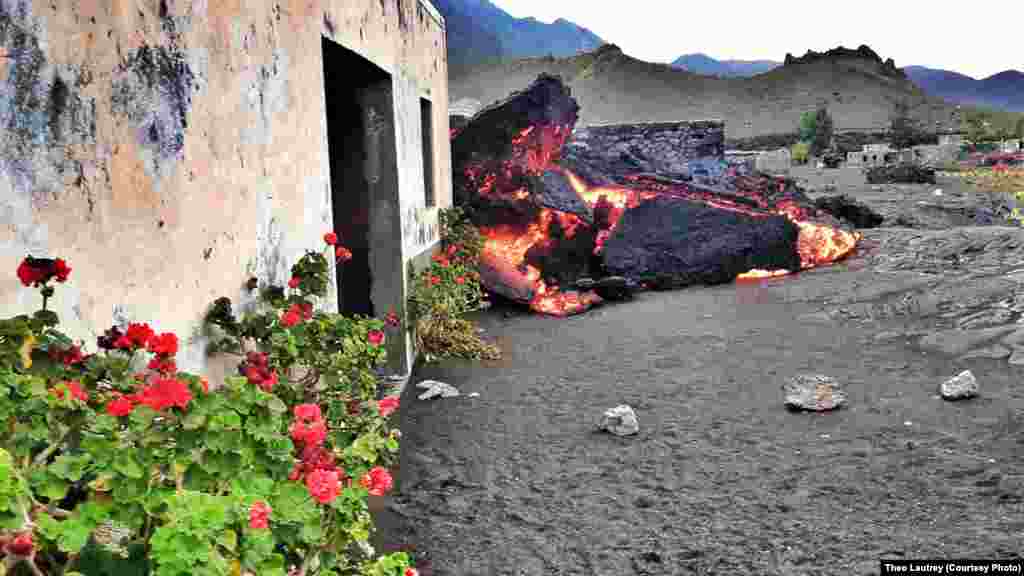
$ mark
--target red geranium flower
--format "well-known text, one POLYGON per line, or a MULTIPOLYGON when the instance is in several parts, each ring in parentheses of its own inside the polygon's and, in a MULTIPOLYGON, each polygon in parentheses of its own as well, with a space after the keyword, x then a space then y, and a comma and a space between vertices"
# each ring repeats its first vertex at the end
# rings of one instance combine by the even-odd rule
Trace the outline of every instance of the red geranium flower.
POLYGON ((392 489, 393 480, 389 472, 385 469, 379 466, 375 466, 360 479, 360 484, 367 489, 371 495, 382 496, 392 489))
POLYGON ((457 253, 459 248, 458 246, 453 244, 448 247, 447 251, 447 255, 449 258, 453 258, 456 254, 457 253))
POLYGON ((368 340, 370 344, 374 346, 378 346, 382 345, 385 339, 385 335, 383 331, 377 330, 371 330, 368 334, 368 340))
POLYGON ((251 351, 247 353, 246 358, 249 363, 259 366, 266 366, 268 363, 268 357, 266 353, 251 351))
POLYGON ((322 413, 320 407, 316 404, 302 404, 294 407, 293 412, 295 419, 302 421, 318 421, 322 419, 322 413))
POLYGON ((297 277, 293 277, 288 281, 288 286, 293 289, 298 288, 301 282, 301 279, 297 277))
POLYGON ((306 476, 306 484, 311 495, 319 502, 323 504, 327 504, 334 500, 340 492, 339 475, 338 471, 314 470, 306 476))
POLYGON ((57 258, 54 262, 54 273, 58 282, 66 282, 72 269, 69 267, 63 259, 57 258))
POLYGON ((390 311, 385 317, 385 323, 389 326, 393 328, 397 328, 400 324, 400 319, 394 311, 390 311))
POLYGON ((58 360, 62 362, 66 366, 72 366, 81 363, 85 358, 82 353, 80 348, 78 345, 74 345, 64 350, 54 349, 58 360))
POLYGON ((342 246, 337 246, 335 251, 337 260, 341 262, 346 262, 352 259, 352 255, 351 251, 346 248, 342 246))
POLYGON ((69 391, 72 398, 84 402, 88 402, 88 395, 82 388, 79 382, 75 381, 63 381, 56 386, 50 391, 59 399, 64 399, 66 390, 68 393, 69 391))
POLYGON ((381 416, 386 417, 395 411, 399 406, 400 400, 398 396, 389 396, 382 399, 378 402, 378 409, 381 416))
POLYGON ((163 356, 175 356, 178 350, 178 339, 176 335, 172 333, 164 333, 157 336, 151 337, 148 344, 148 350, 155 354, 163 356))
MULTIPOLYGON (((127 348, 131 347, 140 348, 145 348, 149 343, 151 339, 155 337, 155 332, 146 323, 134 323, 129 325, 126 332, 126 336, 128 343, 127 347, 118 345, 119 348, 127 348)), ((119 338, 118 342, 121 342, 119 338)))
POLYGON ((32 533, 28 532, 24 532, 16 536, 7 544, 6 549, 12 556, 25 557, 29 556, 33 553, 34 545, 32 533))
POLYGON ((251 529, 267 529, 269 526, 269 517, 273 509, 266 503, 262 501, 259 501, 252 504, 249 514, 249 521, 251 529))
POLYGON ((419 576, 419 573, 417 569, 411 567, 407 567, 404 573, 404 576, 419 576))
POLYGON ((461 276, 460 276, 456 278, 455 281, 457 284, 461 285, 465 284, 466 280, 465 277, 461 276))
POLYGON ((43 280, 44 276, 41 270, 33 265, 34 261, 31 257, 26 257, 19 265, 17 269, 17 276, 24 286, 31 286, 34 284, 41 284, 43 280))
POLYGON ((172 358, 166 358, 158 356, 151 359, 147 366, 147 368, 165 375, 173 375, 177 373, 177 366, 175 360, 172 358))
POLYGON ((273 388, 278 382, 278 375, 276 371, 269 371, 263 379, 256 384, 265 392, 271 392, 273 388))
POLYGON ((430 279, 430 283, 435 286, 438 285, 441 281, 440 277, 436 276, 431 276, 430 279))
POLYGON ((83 402, 88 402, 88 397, 87 393, 83 390, 80 384, 76 381, 72 381, 68 383, 68 387, 71 393, 72 397, 79 400, 83 402))
POLYGON ((304 303, 298 305, 302 316, 304 320, 308 320, 312 319, 313 313, 313 307, 311 303, 304 303))
POLYGON ((326 438, 327 432, 326 424, 321 420, 309 422, 294 421, 290 429, 290 434, 292 439, 307 446, 318 446, 322 445, 326 438))
POLYGON ((324 235, 324 240, 326 244, 331 245, 335 245, 338 240, 338 235, 334 232, 329 232, 324 235))
POLYGON ((109 415, 116 417, 121 417, 129 415, 133 410, 135 406, 133 402, 128 398, 118 393, 108 404, 106 410, 109 415))
POLYGON ((101 336, 97 338, 97 347, 104 350, 111 350, 116 347, 115 342, 117 342, 123 335, 117 326, 112 326, 101 336))
POLYGON ((59 282, 63 283, 67 280, 71 271, 64 260, 59 258, 55 259, 35 258, 28 256, 17 267, 17 276, 25 286, 40 286, 55 278, 59 282))
POLYGON ((146 386, 135 398, 138 403, 146 405, 156 411, 161 411, 167 408, 174 407, 186 408, 193 396, 186 383, 175 378, 155 378, 150 385, 146 386))
POLYGON ((282 316, 280 320, 282 326, 289 328, 295 325, 302 321, 301 313, 293 308, 285 312, 282 316))

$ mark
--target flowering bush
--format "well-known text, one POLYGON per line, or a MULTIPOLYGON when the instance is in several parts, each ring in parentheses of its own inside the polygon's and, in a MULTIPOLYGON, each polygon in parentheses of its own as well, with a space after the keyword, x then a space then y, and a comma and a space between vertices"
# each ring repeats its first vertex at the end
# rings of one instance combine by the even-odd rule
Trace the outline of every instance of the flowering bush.
MULTIPOLYGON (((396 397, 377 402, 372 367, 384 360, 384 321, 314 312, 311 299, 327 292, 327 262, 322 253, 309 253, 294 266, 289 289, 265 289, 264 309, 237 322, 231 314, 230 302, 218 301, 209 317, 222 333, 217 344, 240 353, 239 374, 217 384, 177 369, 178 338, 141 323, 112 327, 96 340, 97 352, 89 353, 58 330, 59 318, 46 308, 56 283, 67 281, 71 270, 64 261, 27 258, 16 271, 21 282, 41 292, 44 306, 37 312, 0 321, 0 574, 90 575, 152 574, 157 576, 212 575, 325 575, 408 576, 415 574, 405 553, 377 556, 367 542, 373 527, 367 504, 369 494, 385 494, 393 485, 387 469, 397 449, 397 431, 389 431, 385 418, 398 407, 396 397)), ((327 246, 340 261, 347 255, 328 234, 327 246)))
MULTIPOLYGON (((968 183, 986 192, 1012 194, 1018 202, 1024 202, 1024 168, 1016 167, 1010 167, 1004 164, 999 164, 991 168, 976 168, 959 173, 958 176, 968 183)), ((1013 208, 1008 219, 1018 222, 1024 222, 1024 218, 1019 208, 1013 208)))
POLYGON ((480 340, 476 325, 463 317, 467 313, 481 309, 487 305, 478 270, 479 259, 483 248, 483 238, 459 208, 450 208, 440 212, 442 242, 441 252, 433 257, 430 265, 419 272, 412 272, 410 296, 408 306, 418 349, 423 352, 428 360, 435 357, 500 358, 500 349, 480 340))

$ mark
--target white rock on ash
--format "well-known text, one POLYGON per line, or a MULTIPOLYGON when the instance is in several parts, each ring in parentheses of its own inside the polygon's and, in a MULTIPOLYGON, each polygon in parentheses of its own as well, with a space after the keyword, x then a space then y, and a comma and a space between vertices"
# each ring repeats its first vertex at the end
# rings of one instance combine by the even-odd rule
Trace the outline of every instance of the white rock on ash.
POLYGON ((956 376, 942 383, 940 391, 943 398, 947 400, 958 400, 970 398, 977 396, 979 392, 979 386, 975 377, 970 370, 965 370, 956 376))
POLYGON ((426 391, 422 393, 417 397, 421 400, 427 400, 439 396, 443 398, 448 398, 460 396, 460 392, 454 387, 446 383, 430 380, 426 380, 416 384, 417 388, 426 389, 426 391))
POLYGON ((786 407, 792 410, 820 411, 829 411, 843 406, 847 400, 846 395, 837 381, 832 377, 821 375, 797 375, 782 385, 785 396, 784 400, 786 407))
POLYGON ((623 404, 604 412, 600 425, 600 429, 619 436, 626 436, 638 434, 639 429, 639 424, 635 413, 631 407, 623 404))

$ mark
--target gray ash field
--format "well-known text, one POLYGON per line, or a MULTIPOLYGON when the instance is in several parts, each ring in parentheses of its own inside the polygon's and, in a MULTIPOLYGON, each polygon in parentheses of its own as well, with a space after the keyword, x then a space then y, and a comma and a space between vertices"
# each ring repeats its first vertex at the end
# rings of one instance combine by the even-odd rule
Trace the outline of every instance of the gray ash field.
POLYGON ((383 505, 381 546, 414 551, 423 576, 698 574, 833 575, 876 574, 880 558, 1020 558, 1024 553, 1024 385, 1024 322, 1024 230, 1007 225, 982 226, 963 215, 983 207, 998 215, 1000 204, 943 176, 937 185, 867 187, 852 171, 828 170, 804 174, 813 196, 848 192, 888 217, 883 227, 867 230, 857 254, 842 263, 789 277, 713 287, 641 294, 633 301, 608 305, 562 320, 497 307, 480 316, 482 328, 501 345, 506 358, 496 363, 447 362, 418 368, 401 401, 402 454, 396 493, 383 505), (844 387, 849 404, 832 412, 793 413, 784 407, 782 385, 797 374, 831 375, 844 387), (621 403, 632 405, 640 421, 640 434, 621 438, 594 430, 603 411, 621 403), (969 368, 979 380, 980 397, 950 403, 939 396, 940 383, 969 368), (450 382, 462 391, 461 397, 420 401, 414 383, 427 378, 450 382))

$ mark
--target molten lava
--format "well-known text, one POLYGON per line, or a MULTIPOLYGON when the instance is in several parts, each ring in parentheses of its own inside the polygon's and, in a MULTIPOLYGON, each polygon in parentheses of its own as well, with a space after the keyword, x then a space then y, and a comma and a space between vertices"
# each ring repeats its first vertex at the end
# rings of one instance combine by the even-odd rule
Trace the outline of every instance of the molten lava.
MULTIPOLYGON (((639 175, 630 178, 633 187, 591 186, 569 170, 554 164, 559 152, 572 133, 571 126, 552 125, 526 127, 513 138, 510 159, 489 166, 475 165, 467 167, 463 172, 482 197, 535 207, 538 201, 530 196, 527 176, 540 176, 549 170, 559 171, 594 213, 597 232, 594 253, 598 254, 617 227, 625 211, 657 196, 671 196, 703 203, 716 208, 762 217, 774 214, 784 215, 799 227, 797 246, 802 270, 835 262, 847 256, 856 246, 861 235, 818 223, 798 202, 787 200, 772 202, 762 193, 766 181, 753 177, 732 175, 737 191, 723 194, 700 190, 682 183, 670 183, 639 175)), ((480 232, 486 239, 483 255, 484 262, 532 295, 530 306, 534 311, 561 316, 583 311, 601 300, 595 293, 560 292, 558 287, 545 282, 539 269, 526 263, 526 255, 533 247, 546 248, 555 242, 548 234, 553 222, 557 221, 567 238, 572 238, 582 226, 589 226, 578 215, 544 208, 529 226, 502 225, 480 226, 480 232)), ((737 280, 773 278, 791 274, 789 270, 755 270, 737 276, 737 280)), ((782 194, 785 184, 780 180, 778 185, 782 194)))
POLYGON ((754 269, 737 276, 737 281, 761 279, 780 277, 791 274, 788 270, 768 270, 754 269))

